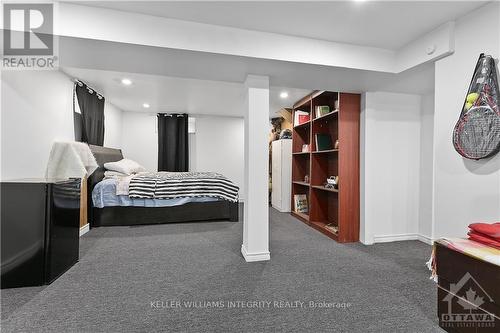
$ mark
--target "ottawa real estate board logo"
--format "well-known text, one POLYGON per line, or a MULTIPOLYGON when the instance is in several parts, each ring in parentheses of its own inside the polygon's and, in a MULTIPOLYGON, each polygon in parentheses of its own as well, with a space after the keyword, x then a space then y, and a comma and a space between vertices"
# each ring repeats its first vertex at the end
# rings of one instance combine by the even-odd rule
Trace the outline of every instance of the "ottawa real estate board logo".
POLYGON ((52 3, 3 3, 3 44, 2 69, 55 69, 57 58, 55 54, 55 39, 53 34, 54 24, 54 9, 52 3))
POLYGON ((440 303, 439 305, 443 310, 439 319, 441 327, 454 328, 471 328, 480 329, 476 332, 498 332, 499 327, 497 327, 498 321, 493 313, 488 312, 494 302, 492 297, 478 282, 470 273, 466 273, 457 283, 450 283, 449 290, 441 294, 440 303))

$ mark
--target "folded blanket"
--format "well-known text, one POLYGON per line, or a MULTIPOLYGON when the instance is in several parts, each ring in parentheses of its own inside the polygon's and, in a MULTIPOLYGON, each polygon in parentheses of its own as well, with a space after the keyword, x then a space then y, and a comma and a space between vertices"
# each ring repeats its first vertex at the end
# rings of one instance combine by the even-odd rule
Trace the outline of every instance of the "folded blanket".
POLYGON ((500 222, 490 224, 484 223, 474 223, 469 225, 469 228, 473 230, 474 232, 482 234, 494 239, 500 242, 500 222))
POLYGON ((115 171, 108 170, 104 172, 104 178, 107 179, 112 179, 116 180, 116 195, 128 196, 129 194, 129 187, 130 181, 134 175, 134 174, 131 175, 115 171))
POLYGON ((238 192, 239 188, 233 184, 230 180, 217 173, 207 172, 158 172, 156 173, 142 173, 133 177, 130 181, 129 190, 129 196, 132 198, 145 198, 168 199, 186 197, 213 197, 234 202, 238 202, 238 192))
POLYGON ((121 177, 117 177, 116 180, 117 180, 116 187, 116 195, 122 195, 129 196, 129 187, 131 179, 136 175, 127 175, 129 176, 121 177))
POLYGON ((468 234, 470 240, 471 240, 490 246, 500 249, 500 241, 499 241, 495 239, 474 231, 475 230, 471 230, 468 234))
POLYGON ((104 178, 110 178, 114 179, 117 178, 126 177, 130 175, 128 174, 127 174, 115 171, 106 170, 104 173, 104 178))
POLYGON ((116 195, 129 196, 129 187, 131 179, 135 176, 138 176, 145 173, 146 172, 142 172, 131 174, 127 174, 115 171, 114 171, 109 170, 105 171, 104 176, 106 179, 115 179, 116 181, 116 195))

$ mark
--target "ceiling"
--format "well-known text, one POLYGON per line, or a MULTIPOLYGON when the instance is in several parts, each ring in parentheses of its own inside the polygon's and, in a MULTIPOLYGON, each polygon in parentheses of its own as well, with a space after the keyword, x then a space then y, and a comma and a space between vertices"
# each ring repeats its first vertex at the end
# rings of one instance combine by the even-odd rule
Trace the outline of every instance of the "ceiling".
MULTIPOLYGON (((62 69, 68 75, 85 81, 103 94, 113 104, 125 111, 153 113, 162 112, 183 112, 200 115, 243 116, 245 92, 243 81, 248 73, 268 76, 270 80, 270 116, 274 116, 283 107, 291 107, 293 103, 314 89, 351 92, 380 91, 421 94, 431 93, 434 88, 434 63, 424 64, 398 74, 359 70, 190 51, 68 37, 60 37, 60 61, 62 69), (131 86, 124 86, 119 82, 124 76, 134 81, 131 86), (279 93, 286 90, 290 96, 286 99, 280 99, 279 93), (143 103, 149 103, 151 108, 142 108, 143 103)), ((388 48, 397 48, 439 25, 483 4, 483 2, 381 2, 369 1, 361 3, 350 2, 323 2, 314 4, 301 2, 144 2, 132 2, 112 1, 108 2, 86 2, 91 5, 172 18, 344 42, 388 48)))
POLYGON ((155 47, 68 37, 62 37, 59 41, 59 59, 61 67, 128 73, 144 74, 148 77, 171 77, 210 81, 221 81, 242 84, 248 74, 269 76, 271 87, 285 87, 296 88, 302 91, 323 90, 353 92, 378 91, 417 94, 426 94, 434 91, 434 63, 423 64, 398 74, 333 67, 236 56, 155 47))
POLYGON ((378 91, 418 94, 428 94, 434 90, 434 64, 430 63, 396 74, 312 65, 306 64, 180 50, 76 38, 64 37, 59 39, 59 56, 61 70, 71 77, 81 79, 103 94, 113 104, 125 111, 154 113, 161 112, 185 112, 198 115, 243 116, 245 91, 243 83, 248 73, 268 76, 270 80, 270 116, 274 117, 281 107, 289 107, 312 90, 323 90, 353 92, 378 91), (119 81, 126 77, 133 81, 132 86, 123 86, 119 81), (286 99, 280 99, 279 93, 286 90, 290 96, 286 99), (149 109, 142 108, 143 103, 151 104, 149 109))
POLYGON ((276 1, 272 2, 254 1, 215 2, 205 1, 198 2, 184 1, 90 1, 78 2, 86 5, 189 21, 253 30, 368 46, 395 50, 446 22, 457 18, 478 7, 483 5, 488 1, 372 1, 333 1, 311 3, 311 1, 294 2, 276 1))
MULTIPOLYGON (((245 92, 244 85, 240 83, 193 79, 132 73, 88 69, 70 68, 66 67, 61 70, 72 78, 78 78, 94 88, 105 96, 106 100, 125 111, 130 111, 151 113, 166 112, 184 112, 197 115, 214 115, 243 117, 245 107, 245 92), (127 78, 132 80, 132 85, 128 86, 121 84, 121 78, 127 78), (142 103, 148 103, 151 108, 143 108, 142 103)), ((296 101, 308 94, 310 90, 275 87, 270 87, 270 116, 274 116, 282 107, 289 107, 296 101), (288 98, 283 99, 279 96, 282 91, 288 92, 288 98)))

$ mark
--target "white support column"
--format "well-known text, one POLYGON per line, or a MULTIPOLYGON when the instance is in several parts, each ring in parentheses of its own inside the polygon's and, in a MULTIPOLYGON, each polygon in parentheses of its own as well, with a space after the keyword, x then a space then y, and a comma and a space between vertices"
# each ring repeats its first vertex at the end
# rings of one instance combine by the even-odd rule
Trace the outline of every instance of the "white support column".
POLYGON ((264 76, 248 75, 245 84, 247 92, 246 100, 245 127, 245 183, 246 193, 244 207, 244 213, 243 242, 241 250, 243 256, 247 262, 270 260, 269 243, 269 219, 268 196, 268 172, 269 166, 268 157, 269 105, 269 78, 264 76))

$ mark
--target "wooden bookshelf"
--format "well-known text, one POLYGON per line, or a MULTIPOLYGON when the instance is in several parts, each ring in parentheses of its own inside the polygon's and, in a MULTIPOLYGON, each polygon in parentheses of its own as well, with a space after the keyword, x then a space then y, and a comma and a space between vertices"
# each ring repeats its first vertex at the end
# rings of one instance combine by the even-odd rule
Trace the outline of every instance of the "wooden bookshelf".
POLYGON ((321 154, 330 153, 337 152, 340 150, 336 149, 328 149, 330 150, 314 151, 311 153, 316 154, 321 154))
POLYGON ((294 215, 303 221, 309 221, 309 215, 302 213, 296 212, 292 212, 292 215, 294 215))
POLYGON ((313 228, 321 232, 327 236, 333 239, 338 241, 338 233, 334 232, 326 227, 327 223, 319 221, 311 221, 310 224, 313 228))
POLYGON ((318 117, 314 118, 313 121, 316 122, 324 120, 329 118, 333 118, 337 116, 338 114, 338 110, 335 110, 330 112, 325 115, 318 117))
POLYGON ((312 187, 312 188, 320 190, 329 192, 333 192, 338 193, 339 191, 338 189, 332 188, 328 188, 324 186, 321 186, 315 185, 313 186, 312 187))
POLYGON ((298 128, 307 127, 310 125, 310 121, 306 122, 305 122, 298 125, 294 126, 294 128, 298 128))
POLYGON ((294 195, 303 193, 307 196, 309 207, 307 214, 295 212, 291 214, 308 225, 339 242, 359 242, 359 146, 360 102, 361 96, 357 94, 322 91, 315 91, 297 102, 293 108, 293 119, 297 110, 304 111, 310 113, 310 121, 300 124, 294 124, 292 136, 293 140, 292 173, 292 211, 294 207, 294 195), (316 134, 328 135, 332 141, 330 149, 318 150, 316 146, 316 134), (339 189, 325 188, 326 179, 331 176, 339 176, 339 189), (316 118, 316 106, 329 106, 330 112, 316 118), (303 144, 309 144, 310 152, 302 152, 303 144), (340 142, 338 149, 334 149, 334 145, 337 138, 340 142), (327 226, 331 225, 337 227, 337 233, 327 226), (304 180, 307 174, 308 181, 304 180))

